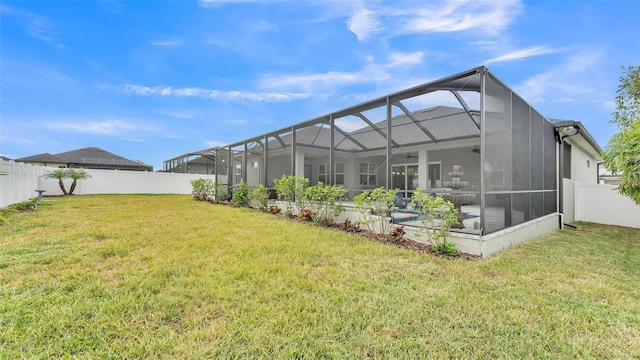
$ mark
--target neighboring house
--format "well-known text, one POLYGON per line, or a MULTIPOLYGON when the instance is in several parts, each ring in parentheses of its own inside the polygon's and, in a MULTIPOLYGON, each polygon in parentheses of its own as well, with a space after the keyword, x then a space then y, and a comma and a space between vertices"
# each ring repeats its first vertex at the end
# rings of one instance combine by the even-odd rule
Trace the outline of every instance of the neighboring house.
POLYGON ((598 176, 599 184, 614 185, 616 186, 620 184, 621 180, 620 174, 615 174, 617 175, 612 174, 605 166, 604 163, 598 163, 598 176))
POLYGON ((399 189, 408 202, 416 188, 436 194, 452 192, 447 186, 453 165, 462 165, 463 181, 469 183, 460 191, 474 195, 471 204, 463 206, 463 211, 473 219, 465 221, 465 228, 452 230, 470 235, 482 247, 487 247, 482 253, 490 253, 496 249, 484 242, 511 232, 525 230, 517 238, 505 241, 517 242, 560 227, 565 222, 573 221, 573 183, 597 183, 597 164, 602 150, 580 122, 547 119, 503 83, 484 66, 461 73, 388 95, 304 122, 231 144, 189 154, 193 159, 183 155, 165 162, 165 169, 192 162, 204 153, 215 162, 207 164, 209 171, 214 167, 215 174, 228 175, 230 190, 244 180, 251 186, 262 184, 271 188, 274 179, 286 174, 302 175, 310 179, 312 184, 319 182, 342 185, 346 188, 350 199, 363 190, 381 187, 399 189))
POLYGON ((70 151, 56 154, 44 153, 21 158, 14 160, 17 162, 29 163, 52 167, 67 168, 106 169, 128 170, 135 171, 153 171, 153 166, 149 165, 137 160, 131 160, 96 147, 89 147, 70 151))
POLYGON ((165 161, 163 163, 163 172, 183 173, 204 174, 215 174, 215 152, 211 149, 207 149, 199 151, 187 153, 165 161))

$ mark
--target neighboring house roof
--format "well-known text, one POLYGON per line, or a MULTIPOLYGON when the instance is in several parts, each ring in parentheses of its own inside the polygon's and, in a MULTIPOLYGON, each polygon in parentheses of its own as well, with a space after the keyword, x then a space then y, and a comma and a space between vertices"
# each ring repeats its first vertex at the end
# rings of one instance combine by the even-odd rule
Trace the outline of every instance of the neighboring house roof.
POLYGON ((127 159, 121 156, 112 153, 97 147, 89 147, 56 154, 45 153, 21 158, 15 160, 21 162, 56 163, 62 163, 70 166, 90 168, 144 170, 153 171, 152 166, 143 163, 139 161, 127 159))
POLYGON ((67 162, 63 159, 55 155, 48 153, 42 153, 40 154, 34 155, 21 158, 15 159, 15 161, 20 162, 32 162, 53 163, 65 163, 67 162))

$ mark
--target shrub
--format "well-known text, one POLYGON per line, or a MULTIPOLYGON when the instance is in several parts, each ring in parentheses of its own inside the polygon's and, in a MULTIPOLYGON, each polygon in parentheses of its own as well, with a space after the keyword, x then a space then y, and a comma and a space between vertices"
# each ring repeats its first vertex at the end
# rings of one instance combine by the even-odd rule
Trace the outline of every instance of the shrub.
POLYGON ((454 256, 458 254, 458 251, 455 243, 451 242, 447 242, 439 245, 433 248, 433 252, 435 252, 443 255, 454 256))
POLYGON ((341 202, 346 195, 346 190, 342 186, 330 185, 326 185, 319 181, 318 184, 305 189, 303 199, 308 202, 312 212, 312 219, 314 223, 323 225, 332 224, 335 222, 335 216, 339 215, 344 209, 341 202))
POLYGON ((389 239, 392 241, 397 242, 403 239, 406 233, 403 225, 399 225, 399 226, 394 227, 389 234, 389 239))
POLYGON ((218 204, 222 203, 227 200, 228 200, 228 193, 223 185, 222 181, 219 180, 214 183, 214 196, 212 197, 213 201, 211 202, 218 204))
POLYGON ((234 203, 236 207, 248 207, 249 205, 249 188, 247 183, 243 181, 239 184, 239 185, 238 189, 234 192, 233 197, 234 203))
POLYGON ((274 215, 279 213, 281 212, 281 208, 276 205, 271 205, 269 208, 269 212, 274 215))
POLYGON ((347 218, 344 223, 340 224, 340 229, 343 231, 348 232, 352 232, 356 233, 360 231, 360 227, 358 222, 352 222, 347 218))
POLYGON ((298 214, 298 218, 304 221, 312 221, 313 217, 313 214, 312 210, 308 209, 302 209, 298 214))
POLYGON ((269 194, 267 190, 264 185, 260 184, 249 193, 249 201, 250 205, 254 208, 262 211, 266 211, 268 207, 269 194))
POLYGON ((450 234, 450 229, 453 224, 457 223, 457 209, 455 209, 454 204, 444 199, 440 196, 433 196, 423 193, 418 188, 414 193, 412 201, 412 205, 416 210, 423 225, 421 230, 425 232, 429 241, 434 245, 434 251, 448 255, 455 255, 457 252, 455 244, 446 241, 450 234))
MULTIPOLYGON (((289 217, 293 215, 294 206, 296 202, 302 201, 304 191, 309 185, 309 179, 302 176, 284 175, 283 176, 274 180, 274 189, 275 189, 279 200, 283 201, 285 204, 285 215, 289 216, 289 217)), ((300 208, 304 207, 302 203, 300 208)))
POLYGON ((4 225, 8 223, 11 216, 16 213, 19 212, 35 211, 38 202, 37 198, 32 198, 32 199, 14 204, 8 206, 4 208, 0 208, 0 226, 4 225))
POLYGON ((209 179, 198 178, 190 181, 192 188, 192 193, 195 200, 202 201, 209 201, 209 194, 214 193, 215 189, 215 184, 213 180, 209 179))
POLYGON ((390 233, 391 227, 390 214, 394 207, 396 196, 399 190, 386 190, 382 186, 371 191, 366 190, 354 197, 354 202, 356 210, 359 214, 359 220, 369 231, 373 233, 386 235, 390 233))
POLYGON ((24 201, 8 206, 8 209, 19 212, 30 211, 35 210, 38 202, 37 198, 33 198, 28 200, 24 201))

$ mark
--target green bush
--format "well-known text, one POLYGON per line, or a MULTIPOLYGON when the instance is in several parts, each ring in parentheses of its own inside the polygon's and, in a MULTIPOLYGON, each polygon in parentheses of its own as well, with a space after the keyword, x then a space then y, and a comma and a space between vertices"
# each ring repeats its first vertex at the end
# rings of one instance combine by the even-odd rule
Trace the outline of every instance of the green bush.
POLYGON ((239 184, 239 186, 233 194, 234 206, 239 207, 248 207, 249 205, 249 187, 247 183, 243 181, 239 184))
POLYGON ((348 191, 341 186, 331 185, 326 185, 319 181, 318 184, 313 186, 307 187, 304 191, 303 200, 308 203, 312 210, 311 217, 314 223, 325 225, 335 223, 335 217, 345 210, 342 205, 342 201, 345 197, 347 192, 348 191))
POLYGON ((447 255, 454 255, 458 253, 454 243, 447 242, 450 232, 451 226, 457 223, 457 209, 455 209, 454 204, 444 199, 440 196, 432 196, 417 189, 414 193, 412 201, 412 205, 415 209, 423 225, 421 230, 426 233, 428 239, 434 246, 435 252, 447 255))
POLYGON ((267 190, 264 185, 260 184, 249 193, 249 201, 250 205, 254 208, 262 211, 266 211, 268 207, 269 194, 267 190))
POLYGON ((224 184, 219 180, 214 183, 214 196, 209 201, 218 204, 228 200, 228 192, 226 191, 226 187, 222 185, 224 184))
POLYGON ((28 211, 35 210, 38 202, 37 198, 32 198, 32 199, 14 204, 10 205, 9 208, 19 212, 24 211, 28 211))
POLYGON ((359 222, 365 226, 371 232, 387 236, 390 232, 392 224, 390 220, 390 215, 393 209, 398 190, 386 190, 382 186, 371 191, 366 190, 354 197, 355 208, 359 215, 359 222))
POLYGON ((209 201, 209 195, 214 193, 215 189, 215 185, 214 181, 210 179, 199 178, 190 181, 192 188, 192 193, 195 200, 202 201, 209 201))
POLYGON ((445 242, 433 248, 434 253, 435 252, 443 255, 454 256, 458 254, 458 251, 455 243, 449 242, 445 242))
MULTIPOLYGON (((302 176, 284 175, 283 176, 274 180, 274 189, 275 189, 279 199, 285 203, 285 215, 291 217, 293 214, 295 203, 303 200, 304 191, 309 185, 309 179, 302 176)), ((304 204, 300 204, 300 208, 302 208, 304 204)))

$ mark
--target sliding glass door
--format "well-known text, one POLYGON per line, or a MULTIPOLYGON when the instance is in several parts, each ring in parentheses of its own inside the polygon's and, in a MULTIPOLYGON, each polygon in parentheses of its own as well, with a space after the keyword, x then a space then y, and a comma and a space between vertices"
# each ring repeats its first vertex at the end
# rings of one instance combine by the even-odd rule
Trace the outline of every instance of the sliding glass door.
POLYGON ((397 189, 401 192, 404 198, 409 199, 413 196, 413 190, 417 189, 418 183, 418 164, 404 164, 402 165, 392 165, 392 188, 397 189))

